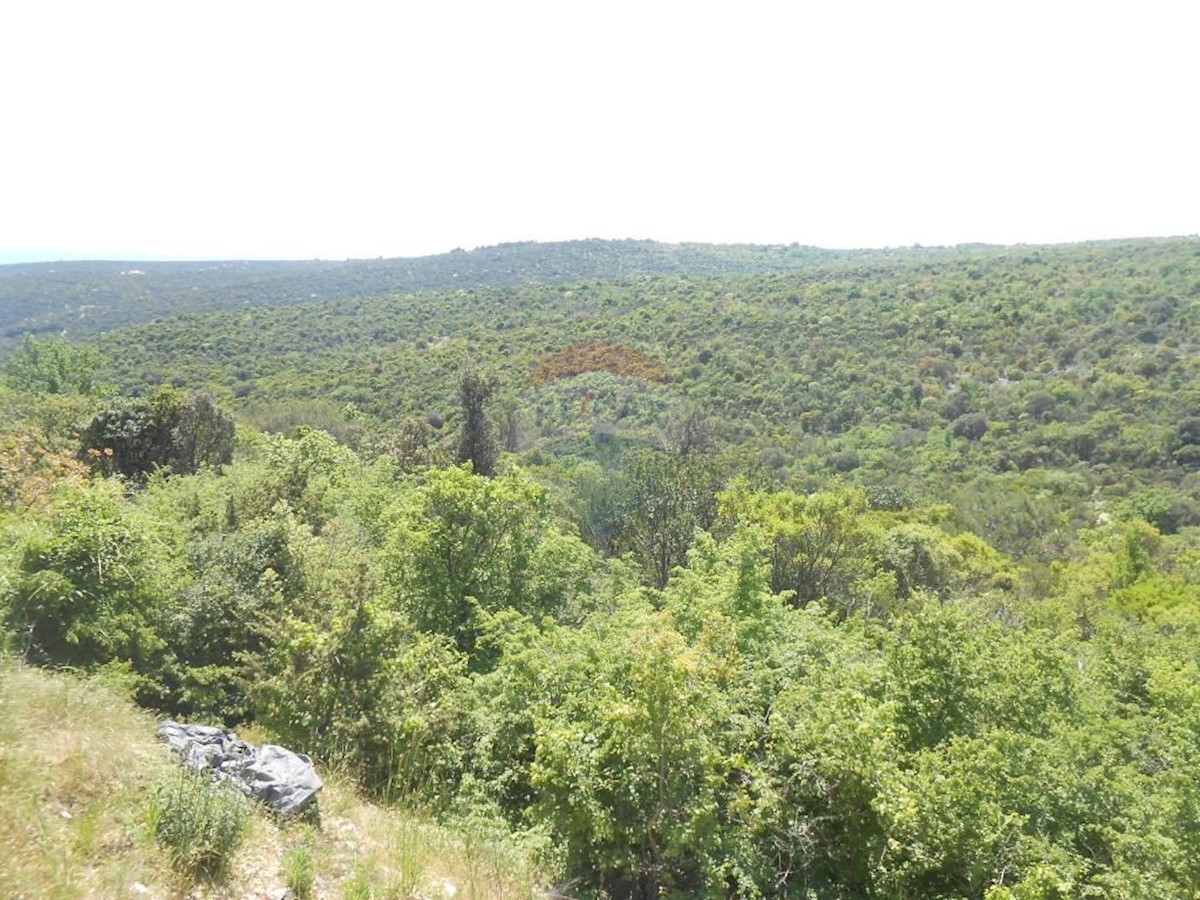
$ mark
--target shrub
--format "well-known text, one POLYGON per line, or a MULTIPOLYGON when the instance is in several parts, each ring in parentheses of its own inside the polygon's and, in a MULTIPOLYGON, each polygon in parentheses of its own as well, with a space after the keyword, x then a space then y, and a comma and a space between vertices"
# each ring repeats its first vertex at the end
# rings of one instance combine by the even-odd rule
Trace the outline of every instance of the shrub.
POLYGON ((1181 420, 1178 425, 1178 434, 1180 443, 1184 445, 1195 445, 1200 444, 1200 416, 1190 416, 1181 420))
POLYGON ((231 462, 235 427, 233 417, 215 405, 209 395, 198 393, 189 394, 168 388, 162 388, 147 398, 115 398, 99 411, 81 435, 83 456, 90 460, 105 474, 117 473, 133 479, 141 479, 158 468, 166 468, 173 472, 194 474, 203 466, 219 466, 231 462))
POLYGON ((220 880, 228 873, 232 860, 245 837, 250 815, 250 802, 233 786, 182 769, 158 788, 151 801, 150 820, 152 831, 176 869, 187 877, 220 880))
POLYGON ((972 441, 976 441, 982 438, 989 428, 989 424, 986 418, 978 413, 968 413, 955 419, 950 427, 954 436, 965 438, 972 441))

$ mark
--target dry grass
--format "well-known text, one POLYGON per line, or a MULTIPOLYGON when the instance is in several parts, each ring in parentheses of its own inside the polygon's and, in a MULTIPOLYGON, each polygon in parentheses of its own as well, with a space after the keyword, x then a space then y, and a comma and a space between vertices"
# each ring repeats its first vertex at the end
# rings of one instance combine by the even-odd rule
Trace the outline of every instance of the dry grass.
POLYGON ((281 826, 264 813, 253 816, 248 837, 222 884, 193 884, 174 870, 146 824, 156 786, 175 776, 175 764, 155 737, 155 719, 94 679, 43 672, 0 659, 0 883, 0 897, 33 900, 90 897, 266 898, 296 876, 297 860, 309 860, 313 898, 368 900, 451 897, 462 900, 533 897, 539 893, 535 873, 520 852, 502 842, 453 831, 418 817, 379 807, 361 799, 347 780, 330 776, 321 798, 321 825, 294 823, 281 826))

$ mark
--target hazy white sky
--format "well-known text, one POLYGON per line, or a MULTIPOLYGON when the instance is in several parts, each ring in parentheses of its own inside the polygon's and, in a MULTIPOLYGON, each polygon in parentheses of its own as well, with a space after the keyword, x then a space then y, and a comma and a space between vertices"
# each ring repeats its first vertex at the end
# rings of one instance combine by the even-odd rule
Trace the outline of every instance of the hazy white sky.
POLYGON ((570 2, 165 2, 14 0, 0 10, 0 258, 330 258, 415 255, 506 241, 596 237, 813 244, 830 247, 1040 241, 1200 233, 1200 8, 1195 2, 991 2, 801 2, 570 2))

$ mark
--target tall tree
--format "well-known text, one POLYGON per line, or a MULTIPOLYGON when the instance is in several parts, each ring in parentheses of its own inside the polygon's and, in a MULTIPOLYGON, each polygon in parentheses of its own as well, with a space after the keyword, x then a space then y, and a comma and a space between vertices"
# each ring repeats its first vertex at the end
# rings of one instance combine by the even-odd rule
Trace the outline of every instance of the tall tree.
POLYGON ((697 528, 708 529, 714 522, 717 510, 716 494, 722 483, 722 474, 714 458, 695 454, 684 458, 651 449, 631 453, 631 460, 625 472, 623 506, 625 516, 624 541, 641 561, 654 585, 660 589, 666 586, 672 570, 684 564, 697 528))
POLYGON ((499 453, 494 427, 487 414, 485 407, 498 386, 499 381, 495 373, 485 372, 473 366, 465 369, 460 376, 458 388, 463 417, 457 458, 460 463, 472 462, 475 473, 491 477, 494 473, 499 453))

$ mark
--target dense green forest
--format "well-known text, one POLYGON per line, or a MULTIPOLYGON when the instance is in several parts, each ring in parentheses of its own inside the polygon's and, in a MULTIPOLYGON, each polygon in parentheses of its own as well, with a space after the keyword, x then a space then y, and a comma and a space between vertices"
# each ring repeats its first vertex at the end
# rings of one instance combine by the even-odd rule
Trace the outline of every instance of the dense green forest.
POLYGON ((1200 889, 1200 380, 1200 240, 1180 239, 1062 246, 828 253, 802 248, 710 248, 703 268, 650 269, 647 259, 681 259, 654 245, 613 245, 597 258, 631 253, 628 270, 526 269, 536 244, 489 249, 511 281, 391 286, 375 296, 330 288, 307 303, 234 275, 180 316, 176 305, 114 305, 113 329, 77 340, 30 336, 9 350, 0 400, 0 609, 8 651, 31 664, 100 671, 150 709, 203 722, 249 723, 354 778, 371 797, 493 827, 523 845, 547 881, 574 897, 1193 897, 1200 889))

